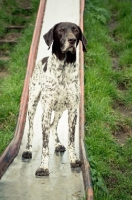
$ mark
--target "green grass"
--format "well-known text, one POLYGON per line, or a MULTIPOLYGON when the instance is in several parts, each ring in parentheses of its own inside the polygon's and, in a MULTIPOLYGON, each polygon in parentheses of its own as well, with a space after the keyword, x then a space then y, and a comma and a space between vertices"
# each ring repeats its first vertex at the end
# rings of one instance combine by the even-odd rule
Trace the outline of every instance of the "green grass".
POLYGON ((88 51, 85 55, 85 115, 86 119, 85 128, 85 135, 86 147, 89 157, 95 200, 128 200, 132 199, 132 160, 131 156, 132 150, 132 136, 126 140, 124 145, 120 145, 113 136, 113 132, 118 132, 120 127, 124 127, 131 131, 132 131, 132 121, 131 117, 125 116, 114 108, 115 102, 118 106, 122 105, 129 110, 132 105, 132 71, 131 67, 132 63, 131 48, 132 43, 131 41, 132 37, 131 32, 132 19, 131 14, 132 3, 130 0, 126 1, 111 0, 86 0, 86 3, 84 17, 84 25, 85 35, 88 40, 88 45, 87 47, 88 51), (112 56, 119 60, 118 61, 120 70, 113 69, 112 60, 112 56), (114 29, 110 31, 109 24, 112 18, 116 21, 116 25, 114 29))
MULTIPOLYGON (((113 132, 118 132, 121 127, 124 127, 132 130, 132 121, 131 116, 124 116, 116 110, 115 104, 118 106, 122 105, 129 110, 132 106, 132 68, 131 70, 132 62, 131 50, 132 48, 132 36, 131 32, 132 28, 132 19, 131 14, 132 2, 129 0, 104 0, 86 0, 86 4, 84 18, 85 35, 88 40, 88 51, 85 55, 85 116, 86 120, 85 127, 85 134, 86 148, 91 168, 91 172, 94 191, 95 200, 132 200, 132 137, 128 138, 123 145, 120 145, 113 136, 113 132), (118 61, 120 70, 113 69, 112 64, 112 59, 113 55, 118 61), (116 27, 110 31, 109 24, 112 17, 116 22, 116 27), (121 85, 125 89, 121 90, 121 85)), ((28 56, 32 37, 38 4, 38 0, 32 0, 32 7, 33 9, 29 16, 29 23, 18 43, 12 50, 11 59, 8 63, 8 77, 0 80, 0 154, 3 151, 13 137, 19 111, 20 98, 21 96, 27 63, 28 56)), ((14 23, 14 17, 8 18, 12 14, 25 12, 20 9, 16 8, 7 1, 1 1, 7 4, 4 10, 0 10, 0 21, 1 25, 0 30, 0 35, 5 34, 5 26, 9 23, 13 24, 14 23), (10 6, 10 12, 7 12, 8 6, 10 6)), ((1 48, 7 48, 6 46, 0 47, 1 48)), ((19 19, 15 21, 18 24, 19 19)))
MULTIPOLYGON (((19 111, 20 100, 24 81, 29 52, 32 39, 32 38, 36 16, 39 3, 37 0, 32 0, 31 2, 32 10, 32 14, 30 13, 29 19, 30 23, 27 22, 25 25, 26 27, 16 46, 12 48, 12 52, 10 54, 10 60, 8 63, 7 70, 8 76, 4 77, 0 80, 0 155, 13 137, 17 121, 17 119, 19 111)), ((6 19, 3 23, 7 21, 8 17, 6 15, 6 19)))
POLYGON ((0 32, 0 36, 3 36, 5 33, 6 29, 5 29, 7 25, 26 25, 24 24, 31 21, 31 17, 38 7, 38 1, 32 0, 31 1, 31 3, 25 0, 20 1, 18 0, 14 0, 12 5, 9 0, 1 0, 0 3, 0 25, 1 23, 0 32), (25 8, 29 7, 29 4, 31 9, 26 10, 25 8))

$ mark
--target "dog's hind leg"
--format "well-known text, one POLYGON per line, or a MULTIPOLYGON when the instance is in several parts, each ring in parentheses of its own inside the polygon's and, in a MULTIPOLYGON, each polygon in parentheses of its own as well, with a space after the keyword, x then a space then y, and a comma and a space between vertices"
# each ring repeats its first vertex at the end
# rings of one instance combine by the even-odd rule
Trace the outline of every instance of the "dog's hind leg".
POLYGON ((29 126, 27 134, 27 141, 26 148, 22 155, 22 159, 24 160, 27 159, 31 159, 32 157, 32 147, 33 131, 33 125, 34 117, 36 110, 40 95, 40 86, 39 84, 33 85, 32 83, 32 88, 30 88, 29 95, 28 110, 28 114, 27 112, 28 116, 29 126))
POLYGON ((69 153, 70 163, 72 168, 78 167, 82 164, 81 163, 80 159, 78 159, 76 154, 75 151, 75 131, 77 119, 77 109, 68 109, 68 116, 69 132, 69 145, 68 143, 69 149, 69 153))
POLYGON ((58 152, 62 152, 66 151, 66 149, 61 143, 58 136, 57 129, 58 123, 61 117, 62 113, 63 112, 55 112, 55 114, 53 122, 51 125, 51 129, 54 137, 55 145, 55 151, 58 152))

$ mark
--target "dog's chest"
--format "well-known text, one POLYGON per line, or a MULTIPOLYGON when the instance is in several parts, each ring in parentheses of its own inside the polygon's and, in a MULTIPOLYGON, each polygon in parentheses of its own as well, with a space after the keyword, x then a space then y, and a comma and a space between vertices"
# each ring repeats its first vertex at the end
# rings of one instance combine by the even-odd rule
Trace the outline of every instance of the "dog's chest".
POLYGON ((65 63, 53 57, 48 59, 48 63, 44 64, 42 67, 40 75, 41 93, 41 101, 45 101, 47 99, 54 108, 56 110, 60 110, 58 109, 63 108, 66 106, 70 103, 71 105, 72 101, 74 104, 78 103, 79 99, 79 82, 78 65, 74 63, 70 64, 65 63), (47 71, 43 70, 45 67, 46 65, 47 69, 47 71))
POLYGON ((53 90, 59 89, 60 92, 60 90, 64 90, 66 91, 70 89, 71 90, 77 83, 78 85, 79 78, 78 80, 79 75, 78 66, 76 63, 68 64, 63 61, 59 61, 55 56, 51 56, 53 57, 49 58, 47 63, 46 63, 42 66, 41 81, 40 81, 42 86, 42 90, 48 89, 53 90), (45 64, 47 69, 44 73, 45 64))

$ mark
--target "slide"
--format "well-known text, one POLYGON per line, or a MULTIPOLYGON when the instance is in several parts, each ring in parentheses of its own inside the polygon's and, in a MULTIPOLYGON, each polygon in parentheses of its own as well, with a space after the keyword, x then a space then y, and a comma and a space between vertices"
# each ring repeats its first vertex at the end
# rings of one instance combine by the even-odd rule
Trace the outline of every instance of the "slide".
MULTIPOLYGON (((78 119, 76 129, 76 135, 75 146, 77 155, 81 158, 83 164, 81 168, 71 169, 69 161, 68 150, 68 113, 66 109, 63 114, 59 122, 58 129, 58 134, 61 142, 66 147, 66 151, 63 153, 55 153, 54 148, 54 142, 52 134, 50 132, 49 150, 50 148, 50 157, 49 168, 50 172, 49 176, 38 178, 35 175, 36 169, 40 166, 42 147, 42 141, 41 118, 42 108, 39 102, 35 116, 34 123, 33 153, 32 159, 28 162, 22 162, 22 154, 25 148, 26 143, 27 131, 29 125, 27 119, 25 112, 27 107, 28 99, 28 85, 32 71, 30 68, 42 58, 50 55, 51 51, 45 43, 43 36, 45 33, 57 23, 62 22, 72 22, 78 24, 83 30, 83 18, 84 0, 46 0, 48 1, 40 0, 40 4, 38 14, 36 21, 35 31, 29 56, 27 72, 25 79, 25 84, 23 93, 18 122, 16 129, 16 133, 13 140, 5 152, 0 160, 0 171, 1 175, 0 186, 0 200, 43 200, 41 199, 50 200, 80 200, 82 199, 93 200, 93 193, 89 168, 89 164, 86 157, 85 149, 83 140, 84 128, 84 120, 83 87, 83 56, 82 47, 78 45, 77 52, 77 62, 79 62, 82 68, 80 68, 81 90, 81 104, 78 109, 78 119), (13 142, 15 139, 18 140, 17 144, 13 142), (18 129, 20 133, 18 137, 18 129), (22 118, 23 124, 21 121, 22 118)), ((52 112, 52 119, 54 115, 52 112)))

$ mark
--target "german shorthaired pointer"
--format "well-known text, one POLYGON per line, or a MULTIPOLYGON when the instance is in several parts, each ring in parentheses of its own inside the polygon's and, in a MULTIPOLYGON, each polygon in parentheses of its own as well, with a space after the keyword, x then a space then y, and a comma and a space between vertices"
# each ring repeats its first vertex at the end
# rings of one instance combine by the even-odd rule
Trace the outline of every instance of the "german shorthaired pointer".
POLYGON ((63 152, 66 150, 65 148, 58 138, 57 129, 58 122, 64 110, 68 110, 69 137, 68 148, 69 146, 69 156, 71 167, 75 168, 81 165, 81 161, 77 157, 75 150, 75 129, 77 118, 77 110, 79 103, 80 95, 79 72, 79 66, 76 62, 76 48, 79 42, 79 40, 82 41, 83 51, 86 51, 86 40, 80 29, 76 24, 67 22, 62 22, 57 24, 52 28, 44 35, 44 40, 49 47, 49 49, 53 41, 52 50, 52 54, 48 57, 42 59, 35 67, 29 86, 29 96, 28 111, 29 129, 27 133, 27 143, 26 148, 22 155, 22 159, 32 159, 32 149, 33 127, 33 122, 36 109, 39 99, 41 103, 43 111, 42 116, 42 133, 43 143, 41 164, 36 172, 36 176, 44 176, 49 175, 49 141, 50 127, 53 133, 55 141, 55 152, 63 152), (52 124, 50 124, 52 111, 56 112, 55 113, 54 119, 52 124))

